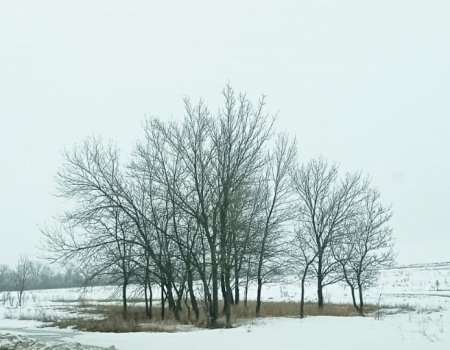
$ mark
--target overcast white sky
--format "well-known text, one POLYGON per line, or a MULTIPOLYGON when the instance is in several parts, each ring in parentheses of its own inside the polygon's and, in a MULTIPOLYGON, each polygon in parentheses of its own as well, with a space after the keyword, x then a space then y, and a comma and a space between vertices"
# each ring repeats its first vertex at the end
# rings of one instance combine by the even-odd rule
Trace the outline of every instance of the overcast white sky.
POLYGON ((61 207, 61 200, 52 196, 55 191, 54 175, 62 162, 61 150, 94 134, 117 141, 126 154, 141 135, 140 125, 146 114, 175 119, 182 114, 182 97, 204 98, 214 111, 219 105, 221 88, 228 82, 256 99, 262 93, 268 95, 268 110, 279 112, 278 127, 298 137, 302 161, 321 155, 340 163, 343 170, 361 170, 372 175, 373 184, 379 187, 386 203, 393 205, 394 217, 392 222, 397 241, 398 261, 402 263, 450 260, 450 44, 450 1, 416 0, 205 1, 60 1, 14 1, 0 2, 0 263, 14 263, 20 253, 36 255, 40 236, 38 226, 50 222, 61 207))

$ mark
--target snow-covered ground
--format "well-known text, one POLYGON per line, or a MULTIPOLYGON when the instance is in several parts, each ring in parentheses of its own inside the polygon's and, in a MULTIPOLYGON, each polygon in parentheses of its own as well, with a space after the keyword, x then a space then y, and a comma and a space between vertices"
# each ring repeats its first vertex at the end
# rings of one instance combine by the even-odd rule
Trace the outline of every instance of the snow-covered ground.
MULTIPOLYGON (((193 330, 174 333, 90 333, 70 329, 42 328, 42 322, 26 320, 24 318, 40 318, 44 315, 48 318, 72 317, 79 312, 76 306, 80 302, 102 303, 107 298, 114 294, 114 287, 98 287, 82 291, 78 289, 46 290, 26 292, 24 306, 18 308, 16 297, 12 294, 0 293, 0 345, 0 349, 11 349, 18 344, 17 349, 64 349, 78 349, 84 349, 80 344, 106 348, 112 346, 120 350, 157 349, 223 349, 248 347, 262 349, 333 349, 450 349, 450 263, 408 266, 384 271, 381 276, 379 285, 367 291, 366 302, 370 303, 393 306, 411 305, 416 310, 392 314, 374 315, 366 317, 308 317, 302 320, 295 318, 283 318, 259 319, 242 326, 227 330, 193 330), (28 338, 17 338, 18 334, 28 338)), ((293 282, 289 284, 272 284, 264 286, 263 295, 265 300, 299 300, 299 283, 293 282)), ((349 292, 344 286, 334 285, 326 289, 326 299, 335 302, 350 302, 349 292)), ((315 301, 314 285, 310 285, 307 292, 307 300, 315 301)))

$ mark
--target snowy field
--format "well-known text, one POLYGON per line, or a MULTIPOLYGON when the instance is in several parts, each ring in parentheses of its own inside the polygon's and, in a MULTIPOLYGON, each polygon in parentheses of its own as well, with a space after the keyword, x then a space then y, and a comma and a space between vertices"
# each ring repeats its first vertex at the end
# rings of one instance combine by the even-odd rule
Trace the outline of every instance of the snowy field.
MULTIPOLYGON (((72 289, 26 291, 24 305, 18 308, 15 293, 0 293, 0 349, 94 349, 105 348, 127 350, 150 349, 227 349, 248 346, 257 349, 347 349, 450 349, 450 263, 412 265, 382 272, 379 285, 366 292, 366 302, 392 307, 384 313, 359 317, 308 317, 302 320, 295 318, 269 318, 255 320, 234 329, 192 330, 175 333, 94 333, 48 327, 43 327, 43 323, 32 319, 51 319, 69 317, 93 317, 79 313, 78 303, 106 303, 106 299, 114 295, 115 289, 111 287, 97 287, 86 290, 72 289), (398 308, 410 305, 415 311, 393 312, 398 308)), ((287 285, 275 284, 264 286, 263 294, 264 300, 299 300, 299 283, 293 282, 287 285)), ((340 284, 326 288, 326 301, 351 303, 349 290, 340 284)), ((314 286, 310 285, 307 291, 307 300, 314 301, 314 286)))

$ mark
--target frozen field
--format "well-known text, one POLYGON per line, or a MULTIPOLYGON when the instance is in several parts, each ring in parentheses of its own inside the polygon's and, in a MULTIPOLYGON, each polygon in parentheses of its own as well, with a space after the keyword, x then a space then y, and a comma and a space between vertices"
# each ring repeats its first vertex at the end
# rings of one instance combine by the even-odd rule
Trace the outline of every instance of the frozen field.
MULTIPOLYGON (((383 272, 379 285, 366 292, 366 302, 397 307, 408 305, 416 310, 393 313, 394 309, 390 309, 388 313, 358 317, 308 317, 302 320, 295 318, 282 318, 260 319, 230 330, 193 330, 174 333, 93 333, 47 327, 42 328, 43 323, 26 319, 57 318, 70 317, 79 312, 76 306, 80 303, 104 303, 107 298, 114 295, 114 287, 98 287, 82 291, 75 289, 28 291, 25 295, 24 305, 19 309, 14 294, 1 293, 0 314, 0 349, 92 349, 113 347, 121 350, 144 349, 227 349, 248 346, 257 349, 358 349, 450 349, 450 263, 442 263, 401 267, 383 272)), ((264 300, 299 300, 299 288, 296 282, 285 285, 278 284, 266 285, 263 290, 264 300)), ((328 288, 326 294, 328 301, 349 303, 351 299, 348 290, 339 284, 328 288)), ((307 299, 314 302, 314 286, 310 285, 307 292, 307 299)), ((89 317, 79 313, 78 317, 89 317)))

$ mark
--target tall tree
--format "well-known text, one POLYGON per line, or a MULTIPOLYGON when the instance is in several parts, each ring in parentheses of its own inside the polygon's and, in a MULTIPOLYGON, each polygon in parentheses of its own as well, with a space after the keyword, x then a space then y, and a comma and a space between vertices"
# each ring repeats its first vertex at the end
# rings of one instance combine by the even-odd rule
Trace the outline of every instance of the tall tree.
POLYGON ((126 291, 134 267, 133 252, 136 233, 136 219, 131 215, 132 209, 126 206, 129 195, 127 191, 124 174, 120 169, 118 148, 111 144, 105 146, 100 138, 89 138, 82 145, 65 154, 65 163, 57 175, 58 195, 73 201, 73 206, 60 217, 61 227, 57 229, 47 229, 42 231, 47 238, 49 250, 54 253, 51 259, 65 263, 75 261, 83 268, 87 278, 92 279, 102 276, 107 276, 111 283, 120 282, 122 287, 123 309, 123 317, 127 318, 127 296, 126 291))
POLYGON ((276 142, 275 149, 270 153, 265 171, 264 180, 262 188, 263 193, 262 218, 262 224, 261 235, 256 243, 258 255, 257 276, 257 288, 256 315, 260 316, 261 300, 261 295, 263 283, 275 275, 281 275, 280 270, 283 265, 281 257, 286 256, 282 253, 286 251, 287 236, 283 230, 286 230, 285 224, 292 219, 293 209, 289 174, 293 171, 292 170, 296 156, 296 143, 289 144, 288 138, 284 135, 280 135, 276 142))
POLYGON ((305 231, 305 227, 301 225, 298 226, 295 231, 290 251, 290 256, 293 262, 293 270, 299 275, 301 283, 300 315, 300 319, 304 317, 305 288, 305 284, 310 274, 311 265, 314 263, 319 251, 316 248, 316 243, 314 240, 314 235, 305 231))
POLYGON ((268 141, 272 135, 273 118, 263 112, 265 102, 262 98, 255 108, 243 93, 236 97, 232 88, 228 85, 223 92, 225 103, 223 110, 219 111, 217 126, 214 130, 212 137, 216 158, 214 162, 216 173, 217 210, 218 216, 216 220, 217 224, 212 227, 218 231, 220 252, 220 265, 225 292, 224 301, 224 307, 227 328, 231 326, 231 307, 232 299, 231 276, 233 263, 232 246, 232 234, 230 228, 230 208, 234 197, 239 194, 238 189, 244 186, 254 173, 261 170, 267 161, 264 155, 268 141))
POLYGON ((360 204, 358 213, 347 225, 345 232, 341 237, 339 244, 333 248, 333 252, 336 259, 341 265, 343 275, 346 282, 350 288, 354 307, 363 316, 364 310, 363 290, 375 284, 378 274, 381 269, 391 267, 394 261, 393 244, 393 235, 389 222, 392 216, 391 208, 383 206, 380 200, 380 194, 378 190, 368 189, 365 194, 363 200, 360 204), (355 291, 358 291, 358 295, 359 303, 356 302, 355 291))
POLYGON ((317 289, 318 305, 321 309, 324 303, 323 292, 323 287, 337 282, 342 279, 339 269, 339 263, 333 258, 332 248, 339 238, 349 220, 357 214, 357 204, 362 200, 362 195, 367 187, 367 181, 359 174, 346 174, 343 179, 338 179, 338 170, 336 166, 330 166, 324 159, 312 160, 295 171, 293 175, 293 187, 298 197, 298 222, 302 232, 307 235, 311 235, 311 242, 314 242, 313 253, 316 257, 315 262, 311 266, 317 279, 317 289))

